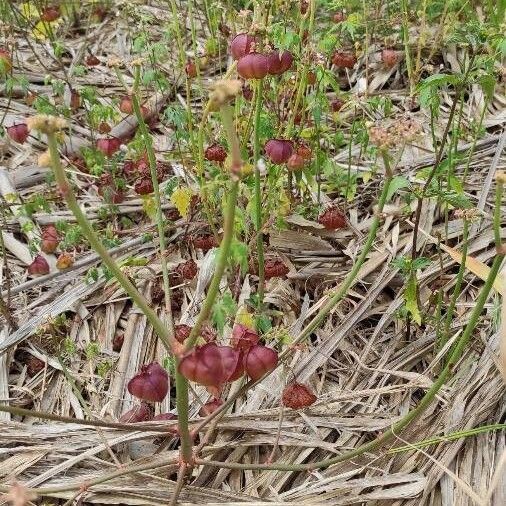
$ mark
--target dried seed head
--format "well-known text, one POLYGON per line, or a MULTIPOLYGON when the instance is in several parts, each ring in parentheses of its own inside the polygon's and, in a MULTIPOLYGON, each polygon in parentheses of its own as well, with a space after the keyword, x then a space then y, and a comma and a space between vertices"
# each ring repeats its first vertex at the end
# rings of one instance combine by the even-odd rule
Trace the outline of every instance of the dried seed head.
POLYGON ((496 172, 495 177, 497 184, 506 185, 506 171, 502 170, 500 170, 496 172))
POLYGON ((45 152, 39 155, 37 163, 39 167, 51 167, 51 159, 50 155, 48 151, 45 151, 45 152))
POLYGON ((230 102, 241 92, 242 84, 240 80, 219 80, 210 85, 210 90, 209 99, 211 103, 211 107, 214 109, 218 108, 230 102))
POLYGON ((29 130, 36 130, 46 134, 53 133, 63 130, 67 125, 67 121, 63 118, 57 117, 45 114, 40 114, 34 116, 27 119, 27 125, 29 130))
POLYGON ((124 61, 116 56, 110 56, 107 62, 107 66, 111 68, 123 66, 124 65, 124 61))

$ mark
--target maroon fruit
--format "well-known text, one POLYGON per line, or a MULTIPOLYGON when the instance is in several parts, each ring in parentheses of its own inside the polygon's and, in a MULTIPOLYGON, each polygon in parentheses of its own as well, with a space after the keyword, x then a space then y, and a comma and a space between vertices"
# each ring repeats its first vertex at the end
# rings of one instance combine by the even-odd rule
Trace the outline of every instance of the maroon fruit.
POLYGON ((258 344, 251 347, 246 353, 244 360, 244 367, 248 376, 255 381, 259 379, 269 372, 275 369, 278 363, 278 353, 271 348, 258 344))
POLYGON ((107 122, 103 121, 104 122, 100 122, 97 128, 98 132, 101 134, 108 134, 112 130, 110 125, 107 122))
POLYGON ((47 22, 51 22, 56 20, 61 16, 60 7, 56 5, 54 6, 50 6, 44 9, 40 17, 41 20, 47 22))
POLYGON ((265 278, 270 279, 276 277, 284 277, 289 272, 289 268, 279 259, 268 259, 265 263, 265 278))
POLYGON ((269 64, 269 68, 268 73, 272 75, 278 75, 283 73, 289 70, 293 63, 293 56, 291 52, 285 50, 284 52, 275 51, 271 52, 268 56, 269 64))
POLYGON ((44 257, 38 254, 34 259, 32 263, 27 267, 28 274, 33 275, 44 275, 48 274, 50 270, 49 265, 44 257))
POLYGON ((230 44, 230 51, 233 59, 238 60, 244 56, 250 53, 252 46, 255 42, 255 38, 248 34, 244 33, 240 33, 234 37, 230 44))
POLYGON ((124 334, 116 334, 113 339, 112 344, 113 351, 118 352, 120 352, 123 345, 124 339, 124 334))
POLYGON ((265 153, 272 163, 277 164, 281 164, 287 162, 293 152, 293 146, 292 142, 288 140, 278 139, 272 139, 267 141, 265 145, 265 153))
POLYGON ((179 372, 188 379, 204 386, 220 387, 232 378, 236 378, 242 370, 241 353, 230 346, 223 346, 213 343, 209 343, 202 346, 196 346, 190 353, 183 357, 179 364, 179 372))
POLYGON ((175 325, 174 330, 175 339, 182 344, 189 336, 191 332, 192 329, 193 328, 185 324, 177 324, 179 325, 175 325))
POLYGON ((290 171, 298 171, 303 169, 305 162, 304 158, 297 153, 293 153, 287 162, 287 166, 290 171))
POLYGON ((217 331, 208 323, 204 323, 204 324, 201 329, 201 337, 208 343, 216 341, 217 335, 217 331))
POLYGON ((383 49, 381 55, 382 61, 385 66, 390 68, 394 66, 398 63, 399 59, 399 55, 398 52, 392 49, 383 49))
POLYGON ((167 371, 160 366, 157 362, 153 362, 147 365, 142 366, 140 371, 128 382, 128 391, 134 396, 142 400, 150 402, 161 402, 167 394, 168 390, 168 376, 167 371))
POLYGON ((282 404, 287 407, 297 410, 312 405, 317 399, 313 392, 304 384, 294 382, 287 385, 284 389, 282 395, 282 404))
POLYGON ((27 127, 26 123, 19 123, 6 128, 7 133, 12 140, 20 144, 24 144, 28 137, 29 133, 28 127, 27 127))
POLYGON ((126 412, 119 418, 119 422, 128 423, 135 423, 152 420, 152 413, 149 405, 143 402, 139 405, 134 407, 126 412))
POLYGON ((223 401, 220 399, 212 399, 214 400, 208 402, 201 407, 199 411, 199 415, 203 417, 204 417, 208 416, 214 412, 222 405, 223 405, 223 401))
POLYGON ((338 98, 331 101, 330 105, 332 112, 337 112, 341 110, 345 103, 344 101, 338 98))
POLYGON ((100 60, 94 55, 88 55, 85 61, 87 66, 96 66, 100 64, 100 60))
POLYGON ((134 186, 134 190, 137 194, 141 195, 145 195, 150 194, 154 191, 152 180, 148 177, 141 177, 141 178, 137 180, 134 186))
POLYGON ((301 0, 299 7, 300 13, 301 15, 305 15, 308 11, 309 7, 309 1, 307 0, 301 0))
POLYGON ((188 61, 185 67, 185 71, 189 79, 194 78, 197 76, 197 68, 195 62, 191 61, 188 61))
POLYGON ((311 71, 309 71, 307 75, 307 81, 310 86, 311 84, 311 86, 316 84, 316 76, 315 72, 311 71))
POLYGON ((337 51, 332 57, 332 62, 336 67, 341 68, 353 68, 357 61, 355 54, 351 52, 345 51, 337 51))
POLYGON ((42 232, 41 243, 41 250, 47 254, 51 254, 55 252, 58 246, 59 242, 59 238, 58 233, 54 225, 49 225, 44 228, 42 232))
POLYGON ((107 138, 97 139, 97 149, 101 151, 106 157, 110 157, 119 150, 120 146, 121 146, 122 142, 121 140, 115 137, 111 137, 107 138))
POLYGON ((312 151, 310 147, 306 144, 303 143, 298 146, 296 150, 297 154, 303 158, 305 160, 310 160, 312 156, 312 151))
POLYGON ((201 235, 193 238, 193 243, 194 247, 202 250, 207 251, 220 245, 214 236, 215 235, 209 234, 207 235, 201 235))
POLYGON ((124 113, 125 114, 132 114, 134 111, 133 102, 131 97, 127 96, 126 96, 121 99, 121 101, 119 107, 120 111, 124 113))
POLYGON ((176 272, 179 276, 185 280, 191 280, 197 275, 198 271, 198 267, 194 260, 190 258, 190 260, 180 264, 176 268, 176 272))
POLYGON ((270 63, 268 57, 259 53, 249 53, 239 59, 237 66, 237 71, 240 76, 245 79, 263 79, 269 72, 270 63))
POLYGON ((122 167, 122 173, 125 178, 129 181, 136 177, 137 173, 137 168, 136 163, 132 160, 125 160, 122 167))
POLYGON ((204 155, 207 160, 222 163, 227 159, 227 153, 224 147, 216 143, 214 143, 208 147, 205 151, 204 155))
POLYGON ((251 329, 246 326, 242 324, 236 323, 233 328, 232 332, 231 343, 234 348, 244 352, 248 350, 253 346, 258 344, 259 339, 259 335, 255 330, 251 329))
POLYGON ((335 230, 347 227, 346 226, 346 219, 342 212, 337 208, 337 207, 333 206, 326 209, 318 218, 318 223, 322 224, 326 229, 331 230, 335 230))

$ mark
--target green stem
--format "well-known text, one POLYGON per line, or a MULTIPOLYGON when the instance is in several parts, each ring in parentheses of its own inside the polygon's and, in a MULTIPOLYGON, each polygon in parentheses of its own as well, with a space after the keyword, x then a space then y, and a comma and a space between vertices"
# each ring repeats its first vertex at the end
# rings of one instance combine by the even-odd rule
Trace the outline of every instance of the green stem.
POLYGON ((173 336, 173 324, 171 307, 169 274, 166 257, 166 245, 164 225, 164 219, 161 201, 157 172, 157 163, 151 137, 143 117, 139 101, 137 94, 140 80, 140 66, 135 67, 135 77, 132 98, 133 107, 137 120, 142 139, 147 153, 150 170, 150 174, 153 187, 153 192, 156 210, 156 221, 159 237, 159 242, 160 258, 165 296, 165 314, 169 333, 173 336))
POLYGON ((457 300, 461 294, 461 288, 466 268, 466 264, 468 245, 469 224, 468 220, 464 216, 463 229, 463 235, 462 258, 458 272, 455 286, 445 319, 444 331, 440 339, 439 349, 445 345, 450 335, 450 328, 457 300))
POLYGON ((53 169, 56 181, 69 207, 81 229, 91 246, 101 258, 103 262, 114 276, 120 285, 142 311, 165 346, 168 351, 178 355, 181 349, 181 345, 174 338, 150 306, 148 302, 125 275, 110 255, 107 250, 99 239, 80 207, 71 186, 67 178, 59 157, 57 141, 54 133, 47 133, 48 145, 53 169))
MULTIPOLYGON (((189 387, 187 379, 179 372, 178 367, 176 367, 175 380, 176 378, 176 405, 178 417, 178 426, 181 443, 180 450, 182 461, 186 464, 192 464, 193 460, 193 454, 192 450, 193 446, 193 439, 189 430, 189 400, 188 391, 189 387)), ((179 359, 176 364, 179 365, 179 359)))
POLYGON ((263 222, 261 188, 260 170, 258 164, 260 156, 260 117, 262 102, 263 84, 263 80, 259 80, 257 84, 255 106, 254 129, 254 165, 255 187, 255 206, 256 210, 255 221, 257 236, 256 240, 258 260, 258 303, 260 308, 262 307, 265 287, 265 272, 264 249, 264 243, 262 230, 263 222))

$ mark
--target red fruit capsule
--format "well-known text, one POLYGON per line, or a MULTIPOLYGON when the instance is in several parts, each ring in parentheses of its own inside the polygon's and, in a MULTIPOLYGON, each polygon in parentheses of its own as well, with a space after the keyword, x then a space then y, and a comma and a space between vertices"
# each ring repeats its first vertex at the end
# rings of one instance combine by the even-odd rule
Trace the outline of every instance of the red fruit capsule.
POLYGON ((56 263, 56 267, 60 270, 64 270, 70 268, 74 263, 74 259, 73 257, 70 253, 64 252, 58 256, 56 263))
POLYGON ((199 411, 199 415, 203 417, 204 417, 208 416, 214 412, 222 405, 223 405, 223 401, 220 399, 212 399, 214 400, 208 402, 201 407, 199 411))
POLYGON ((344 51, 337 51, 332 57, 332 62, 336 67, 341 68, 353 68, 357 61, 356 56, 352 52, 344 51))
POLYGON ((285 406, 295 410, 307 407, 313 404, 317 399, 313 392, 304 384, 294 382, 287 385, 284 389, 282 395, 282 404, 285 406))
POLYGON ((120 111, 124 113, 125 114, 132 114, 134 111, 133 102, 131 97, 127 96, 126 96, 121 99, 121 101, 119 107, 120 111))
POLYGON ((326 209, 318 218, 318 223, 322 224, 326 229, 331 230, 335 230, 347 227, 346 226, 346 219, 342 212, 337 208, 337 207, 333 206, 326 209))
POLYGON ((98 150, 100 150, 106 157, 110 157, 119 150, 120 146, 121 146, 122 142, 121 140, 115 137, 106 138, 98 139, 96 145, 98 150))
POLYGON ((23 145, 27 139, 29 135, 29 131, 26 123, 19 123, 6 128, 7 133, 12 140, 23 145))
POLYGON ((209 234, 207 235, 201 235, 196 237, 192 239, 194 247, 202 250, 207 251, 220 245, 214 236, 215 235, 209 234))
POLYGON ((293 146, 292 142, 288 140, 278 139, 271 139, 265 143, 265 153, 272 163, 277 164, 281 164, 287 162, 293 152, 293 146))
POLYGON ((289 272, 289 268, 279 259, 268 259, 265 263, 265 278, 270 279, 274 277, 284 277, 289 272))
POLYGON ((140 371, 128 382, 128 391, 134 396, 142 400, 150 402, 161 402, 167 394, 168 390, 168 376, 167 371, 160 366, 157 362, 153 362, 147 365, 142 366, 140 371))
POLYGON ((198 267, 194 260, 190 258, 190 260, 180 264, 176 268, 176 272, 179 276, 185 280, 191 280, 197 275, 198 271, 198 267))
POLYGON ((179 324, 174 326, 174 332, 176 340, 182 344, 189 336, 191 332, 192 329, 193 328, 185 324, 179 324))
POLYGON ((106 122, 100 122, 97 128, 98 132, 101 134, 108 134, 110 131, 111 133, 111 126, 106 122))
POLYGON ((269 73, 270 63, 269 58, 265 55, 258 53, 249 53, 239 59, 237 66, 237 71, 240 76, 245 79, 262 79, 269 73))
POLYGON ((194 78, 197 76, 197 68, 195 62, 191 61, 188 61, 185 67, 185 71, 189 79, 194 78))
POLYGON ((311 71, 309 71, 307 75, 307 81, 310 86, 311 84, 311 86, 316 84, 316 76, 315 72, 311 71))
POLYGON ((128 423, 135 423, 152 420, 152 413, 149 405, 143 402, 139 405, 134 407, 126 412, 119 418, 119 422, 128 423))
POLYGON ((337 112, 341 110, 345 103, 344 101, 338 98, 337 98, 330 103, 330 105, 332 112, 337 112))
POLYGON ((50 6, 44 9, 40 17, 41 20, 47 22, 51 22, 56 20, 61 16, 60 7, 56 5, 54 6, 50 6))
POLYGON ((309 1, 307 0, 301 0, 299 7, 300 13, 301 15, 305 15, 308 11, 309 7, 309 1))
POLYGON ((232 332, 231 343, 234 348, 245 352, 255 345, 259 343, 259 335, 255 330, 251 329, 246 326, 242 324, 236 323, 233 328, 232 332))
POLYGON ((215 143, 206 148, 204 155, 207 160, 222 163, 227 159, 227 153, 224 147, 216 143, 215 143))
POLYGON ((310 160, 312 156, 312 151, 310 147, 306 144, 300 144, 297 148, 296 153, 300 156, 305 160, 310 160))
POLYGON ((100 60, 94 55, 88 55, 85 61, 87 66, 96 66, 100 64, 100 60))
POLYGON ((258 344, 251 347, 244 356, 244 367, 248 376, 255 381, 259 379, 269 372, 275 369, 278 363, 278 353, 271 348, 258 344))
POLYGON ((240 33, 234 37, 230 44, 230 51, 232 56, 234 60, 238 60, 242 57, 250 53, 252 46, 255 42, 255 37, 245 33, 240 33))
POLYGON ((59 238, 58 233, 54 225, 49 225, 44 228, 42 232, 41 243, 41 250, 47 254, 51 254, 55 252, 58 246, 59 242, 59 238))
POLYGON ((287 162, 287 166, 290 171, 298 171, 303 169, 305 162, 304 158, 297 153, 293 153, 287 162))
POLYGON ((137 180, 134 186, 134 190, 137 194, 142 195, 152 194, 153 190, 154 190, 152 181, 150 178, 146 177, 141 177, 141 178, 137 180))
POLYGON ((293 56, 291 52, 285 50, 281 54, 279 51, 275 51, 271 52, 268 56, 269 64, 269 74, 274 75, 278 75, 283 73, 290 69, 293 63, 293 56))
POLYGON ((27 267, 28 274, 33 275, 44 275, 48 274, 50 270, 49 265, 44 257, 38 254, 34 259, 32 263, 27 267))
POLYGON ((398 63, 399 59, 399 55, 398 52, 392 49, 383 49, 381 55, 382 61, 385 66, 390 68, 394 66, 398 63))
POLYGON ((214 343, 209 343, 202 346, 197 346, 188 354, 182 358, 179 364, 179 372, 188 379, 204 386, 220 387, 225 383, 238 375, 242 370, 241 353, 230 346, 221 346, 214 343))

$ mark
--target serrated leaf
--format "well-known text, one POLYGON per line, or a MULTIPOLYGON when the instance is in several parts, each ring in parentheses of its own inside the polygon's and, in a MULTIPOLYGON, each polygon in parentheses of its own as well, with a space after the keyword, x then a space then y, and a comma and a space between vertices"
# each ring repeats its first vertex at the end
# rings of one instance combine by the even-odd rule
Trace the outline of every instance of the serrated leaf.
POLYGON ((192 196, 192 192, 190 188, 181 186, 174 190, 170 198, 171 201, 177 209, 182 217, 187 218, 189 210, 192 196))

